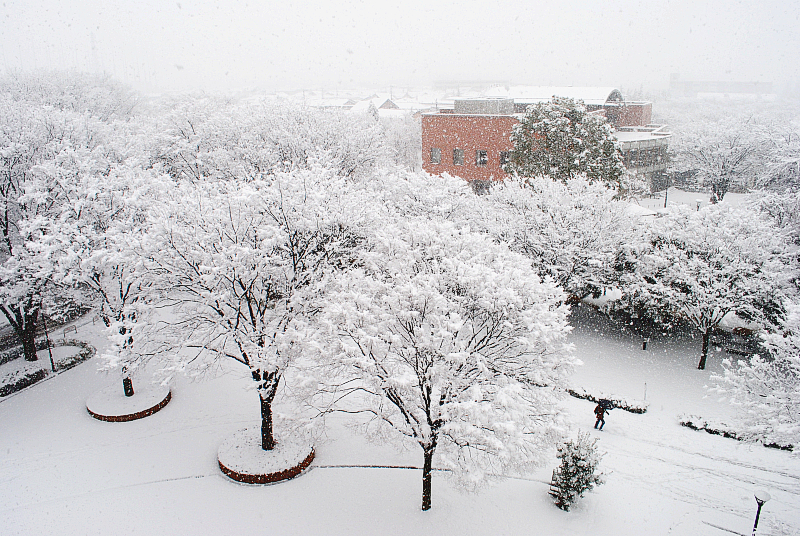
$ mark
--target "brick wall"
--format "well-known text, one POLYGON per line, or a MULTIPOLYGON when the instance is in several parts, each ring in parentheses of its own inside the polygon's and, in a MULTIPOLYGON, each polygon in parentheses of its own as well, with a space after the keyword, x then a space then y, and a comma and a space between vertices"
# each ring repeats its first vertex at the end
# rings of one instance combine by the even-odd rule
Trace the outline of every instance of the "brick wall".
POLYGON ((652 103, 648 102, 636 102, 623 105, 606 106, 606 116, 611 123, 616 127, 635 126, 645 126, 651 123, 652 119, 652 103))
POLYGON ((500 151, 511 151, 513 147, 510 136, 514 124, 518 123, 517 119, 509 115, 468 115, 446 114, 427 114, 422 116, 422 145, 423 169, 429 173, 439 175, 446 172, 470 181, 479 180, 501 180, 507 176, 500 167, 500 151), (464 165, 454 164, 454 149, 464 150, 464 165), (476 151, 486 151, 487 160, 485 166, 476 165, 476 151), (439 164, 431 162, 431 148, 441 149, 441 160, 439 164))

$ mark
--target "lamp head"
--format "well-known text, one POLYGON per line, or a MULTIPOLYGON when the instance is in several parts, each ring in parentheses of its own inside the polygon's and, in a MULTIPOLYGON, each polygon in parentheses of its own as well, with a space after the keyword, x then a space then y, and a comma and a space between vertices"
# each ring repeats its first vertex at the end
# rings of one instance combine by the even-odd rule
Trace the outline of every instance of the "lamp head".
POLYGON ((756 500, 759 505, 762 505, 771 499, 771 498, 770 494, 764 491, 757 491, 754 495, 756 500))

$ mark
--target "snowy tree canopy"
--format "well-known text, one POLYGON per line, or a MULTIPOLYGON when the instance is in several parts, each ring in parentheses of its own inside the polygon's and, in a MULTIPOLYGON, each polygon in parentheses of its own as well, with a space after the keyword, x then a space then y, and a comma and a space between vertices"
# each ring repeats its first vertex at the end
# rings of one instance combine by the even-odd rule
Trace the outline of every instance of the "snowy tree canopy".
POLYGON ((322 167, 334 170, 339 176, 350 177, 371 171, 388 158, 382 126, 370 118, 333 111, 317 110, 288 104, 284 105, 241 103, 227 99, 204 97, 182 100, 172 104, 164 114, 156 117, 152 126, 154 133, 150 146, 153 161, 161 163, 169 174, 179 180, 231 179, 254 180, 279 172, 322 167))
POLYGON ((275 174, 267 181, 204 181, 180 184, 164 194, 150 213, 151 225, 143 256, 147 260, 146 267, 156 278, 153 284, 169 311, 147 334, 161 346, 172 349, 170 370, 190 370, 198 374, 210 369, 218 359, 233 359, 249 367, 262 401, 264 450, 272 449, 271 404, 283 374, 292 361, 303 352, 306 326, 302 320, 307 313, 315 283, 326 271, 349 263, 350 250, 359 243, 350 226, 359 218, 359 203, 347 204, 345 180, 324 169, 275 174))
POLYGON ((626 204, 615 200, 616 193, 601 183, 591 183, 583 177, 578 176, 559 183, 542 177, 524 180, 510 179, 493 188, 487 198, 492 207, 487 213, 487 230, 508 243, 513 249, 529 256, 541 277, 551 277, 571 296, 579 300, 593 293, 596 298, 609 283, 608 279, 615 256, 622 245, 629 242, 633 231, 633 222, 625 213, 626 204))
POLYGON ((548 176, 555 180, 565 181, 584 173, 590 182, 599 181, 617 190, 624 170, 621 149, 604 117, 589 113, 582 102, 567 98, 554 97, 552 102, 539 103, 529 107, 519 124, 515 125, 511 137, 514 147, 505 171, 523 177, 548 176))
POLYGON ((568 329, 562 291, 551 282, 542 282, 533 271, 529 260, 484 236, 452 223, 432 219, 404 218, 383 221, 383 226, 372 234, 355 268, 338 275, 327 284, 326 305, 320 318, 333 342, 333 368, 336 378, 326 389, 341 401, 337 407, 373 415, 366 428, 371 435, 390 439, 395 434, 419 445, 424 452, 423 509, 430 509, 430 473, 435 454, 438 467, 451 469, 468 486, 478 485, 493 473, 522 470, 542 462, 542 451, 552 444, 561 429, 557 403, 575 363, 564 340, 568 329))
POLYGON ((625 248, 618 261, 623 297, 615 307, 627 308, 632 312, 641 311, 660 321, 665 313, 688 321, 703 334, 703 348, 698 368, 704 369, 711 330, 717 327, 727 314, 732 313, 763 320, 764 316, 758 304, 775 300, 791 277, 787 264, 791 250, 784 234, 758 213, 744 208, 735 209, 722 205, 710 205, 696 212, 685 206, 673 206, 664 217, 655 221, 642 243, 625 248))
POLYGON ((742 120, 732 118, 725 121, 708 124, 684 133, 679 138, 673 149, 675 155, 672 161, 672 168, 678 171, 693 172, 698 183, 711 189, 711 203, 719 203, 728 191, 734 188, 745 191, 754 184, 758 168, 757 164, 760 150, 759 130, 751 119, 742 120))

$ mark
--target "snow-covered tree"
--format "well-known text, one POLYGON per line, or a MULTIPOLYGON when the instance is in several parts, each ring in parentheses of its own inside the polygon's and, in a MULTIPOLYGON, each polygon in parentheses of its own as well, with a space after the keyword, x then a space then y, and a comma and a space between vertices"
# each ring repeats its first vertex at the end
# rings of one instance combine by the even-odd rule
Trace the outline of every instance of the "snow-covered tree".
POLYGON ((488 236, 433 217, 406 216, 386 219, 371 233, 353 269, 341 273, 326 283, 325 306, 319 320, 331 340, 332 379, 324 390, 338 400, 333 408, 372 416, 364 427, 372 438, 401 440, 420 447, 423 455, 422 510, 431 508, 431 480, 433 465, 452 471, 466 486, 477 486, 491 475, 523 470, 543 462, 542 453, 555 442, 561 430, 558 405, 574 363, 564 338, 568 330, 563 292, 550 281, 542 282, 524 256, 514 253, 488 236))
POLYGON ((159 304, 166 312, 158 322, 149 324, 146 333, 150 342, 163 349, 169 349, 166 370, 175 372, 187 370, 197 375, 213 369, 220 360, 235 360, 249 368, 260 398, 262 421, 262 449, 271 450, 274 446, 272 404, 285 370, 305 349, 306 328, 303 318, 308 314, 315 282, 328 270, 349 264, 349 251, 358 243, 348 224, 360 215, 360 204, 348 205, 346 181, 323 169, 273 174, 268 181, 201 181, 179 184, 171 191, 164 192, 150 214, 149 242, 142 251, 146 268, 154 274, 153 286, 159 291, 159 304))
POLYGON ((787 307, 788 312, 784 323, 779 331, 766 333, 762 336, 769 355, 755 355, 747 360, 740 360, 734 363, 728 360, 723 363, 723 374, 711 377, 716 383, 713 390, 724 394, 739 410, 742 428, 737 431, 741 437, 749 440, 784 446, 792 445, 797 449, 800 444, 800 303, 794 302, 787 307))
POLYGON ((49 232, 52 221, 57 218, 67 190, 71 190, 72 174, 50 177, 41 171, 41 165, 55 160, 87 162, 86 150, 80 146, 83 141, 75 131, 82 118, 72 113, 50 110, 2 97, 0 119, 0 204, 3 238, 0 248, 0 308, 19 337, 27 360, 36 360, 35 333, 44 307, 53 313, 63 309, 60 302, 68 294, 69 288, 60 288, 54 276, 58 254, 64 252, 57 247, 58 242, 49 232))
POLYGON ((597 470, 603 456, 597 447, 597 439, 591 439, 589 433, 579 434, 577 439, 567 441, 558 447, 558 457, 561 461, 559 467, 553 471, 551 493, 557 506, 563 510, 569 511, 571 505, 586 492, 604 483, 604 478, 602 473, 597 470))
POLYGON ((385 159, 387 153, 381 124, 368 117, 301 107, 285 103, 281 105, 266 103, 238 102, 228 99, 206 97, 198 98, 183 97, 176 102, 168 101, 162 104, 169 109, 153 123, 152 160, 162 164, 167 172, 178 180, 212 180, 224 179, 253 180, 276 173, 323 166, 344 177, 351 177, 369 172, 385 159))
POLYGON ((71 311, 80 309, 85 299, 81 287, 62 274, 62 261, 75 253, 65 233, 76 219, 64 205, 80 190, 82 177, 105 173, 110 155, 103 142, 110 121, 127 118, 135 101, 131 93, 107 80, 80 75, 51 73, 45 75, 10 75, 0 79, 0 218, 4 236, 0 248, 0 307, 19 336, 27 359, 36 360, 35 335, 41 312, 55 318, 68 316, 71 311))
POLYGON ((395 164, 411 171, 419 171, 422 167, 421 140, 421 122, 409 113, 399 117, 390 117, 381 119, 385 139, 390 158, 395 164))
POLYGON ((672 160, 673 169, 680 172, 693 171, 697 181, 711 189, 710 201, 714 204, 720 202, 731 188, 736 187, 745 189, 753 185, 747 182, 755 177, 756 164, 760 142, 754 122, 750 120, 732 120, 709 124, 704 128, 697 129, 683 134, 673 148, 675 156, 672 160))
POLYGON ((581 299, 591 294, 598 295, 609 284, 608 275, 618 250, 629 241, 633 231, 632 220, 624 213, 628 204, 614 200, 616 193, 601 183, 591 183, 581 176, 558 182, 539 177, 525 180, 509 179, 494 187, 486 199, 493 207, 486 212, 487 230, 510 244, 513 249, 531 258, 541 278, 551 276, 573 299, 581 299))
POLYGON ((37 70, 35 71, 7 71, 0 79, 0 94, 6 95, 17 102, 24 102, 36 107, 47 108, 94 117, 102 122, 110 122, 116 120, 126 120, 140 107, 141 98, 134 90, 116 81, 107 75, 99 75, 62 70, 37 70))
POLYGON ((791 251, 784 234, 759 213, 743 207, 734 208, 722 205, 710 205, 696 212, 685 206, 673 206, 664 217, 655 221, 644 242, 626 247, 620 261, 620 284, 624 296, 615 306, 634 311, 643 311, 657 321, 665 321, 665 315, 685 319, 701 332, 703 343, 698 369, 705 369, 711 333, 728 313, 740 314, 756 320, 764 318, 756 305, 767 296, 780 296, 792 276, 787 263, 791 251))
POLYGON ((604 117, 588 112, 582 101, 554 96, 552 102, 538 103, 529 107, 519 124, 514 126, 511 137, 514 146, 510 161, 505 168, 507 172, 523 177, 548 176, 555 180, 564 181, 584 174, 590 182, 601 182, 613 189, 618 189, 620 180, 625 170, 619 145, 612 133, 612 129, 604 117))
MULTIPOLYGON (((163 180, 158 174, 134 164, 113 163, 102 173, 81 174, 64 200, 60 218, 52 222, 51 234, 64 241, 63 248, 72 252, 59 260, 62 278, 78 283, 91 292, 91 304, 95 306, 98 315, 108 330, 112 345, 104 355, 110 369, 121 369, 124 393, 131 397, 134 393, 131 376, 135 369, 143 364, 145 356, 134 350, 134 332, 137 319, 152 312, 152 307, 148 306, 151 279, 135 252, 144 238, 147 228, 146 212, 163 180)), ((45 172, 55 174, 57 169, 45 168, 45 172)))
POLYGON ((775 190, 799 191, 800 187, 800 117, 787 124, 765 129, 763 136, 763 145, 764 157, 766 161, 759 186, 775 190))

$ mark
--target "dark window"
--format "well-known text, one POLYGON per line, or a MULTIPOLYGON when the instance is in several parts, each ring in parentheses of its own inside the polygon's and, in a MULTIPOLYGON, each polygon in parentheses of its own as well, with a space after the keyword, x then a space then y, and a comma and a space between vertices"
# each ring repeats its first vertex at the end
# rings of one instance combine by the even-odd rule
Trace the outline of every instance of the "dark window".
POLYGON ((486 150, 476 150, 476 165, 479 166, 486 166, 488 163, 488 154, 486 150))
POLYGON ((501 166, 502 166, 510 162, 510 152, 508 151, 501 151, 499 157, 499 161, 501 166))
POLYGON ((441 149, 439 148, 431 148, 430 161, 430 162, 434 164, 438 164, 441 163, 441 149))
POLYGON ((453 163, 456 165, 463 165, 464 163, 464 150, 462 149, 457 149, 459 148, 453 150, 453 163))

